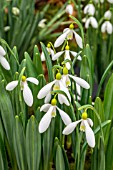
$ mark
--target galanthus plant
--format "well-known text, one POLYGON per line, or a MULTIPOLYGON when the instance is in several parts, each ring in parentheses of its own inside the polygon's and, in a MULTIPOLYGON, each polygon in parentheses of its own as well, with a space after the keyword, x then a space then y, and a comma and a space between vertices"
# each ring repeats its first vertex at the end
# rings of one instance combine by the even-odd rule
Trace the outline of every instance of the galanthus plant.
POLYGON ((6 89, 6 90, 10 91, 14 90, 15 87, 19 85, 17 84, 20 84, 20 87, 23 92, 23 97, 26 104, 31 107, 33 104, 33 96, 31 91, 28 85, 28 82, 31 82, 35 84, 36 85, 38 85, 39 82, 38 81, 36 78, 30 77, 26 78, 25 76, 21 76, 23 77, 21 79, 19 83, 19 80, 16 80, 11 82, 7 84, 6 89))
POLYGON ((90 127, 91 126, 92 128, 93 124, 93 123, 91 119, 89 118, 87 118, 87 114, 88 113, 84 112, 82 114, 82 119, 71 123, 67 126, 65 128, 63 131, 64 136, 65 135, 68 135, 73 132, 76 127, 78 124, 79 123, 81 122, 80 126, 80 130, 84 132, 85 132, 87 142, 89 146, 93 148, 95 145, 95 140, 94 133, 90 127))
MULTIPOLYGON (((112 47, 112 35, 102 34, 101 31, 101 25, 108 21, 112 24, 111 12, 113 7, 106 1, 104 5, 99 2, 98 7, 90 1, 87 6, 86 2, 72 0, 68 2, 74 6, 73 10, 76 9, 72 14, 78 16, 79 20, 72 16, 67 15, 70 19, 68 22, 63 22, 66 17, 66 10, 67 2, 60 10, 60 16, 56 15, 55 16, 52 21, 46 24, 41 31, 45 39, 47 34, 52 30, 53 30, 52 25, 57 17, 60 18, 64 13, 65 17, 53 26, 55 28, 62 22, 62 27, 60 27, 60 33, 51 35, 53 37, 58 36, 54 43, 49 41, 46 47, 41 41, 39 50, 36 44, 31 57, 26 51, 23 56, 18 55, 18 51, 15 46, 12 50, 5 40, 0 39, 0 61, 1 65, 5 64, 4 70, 1 66, 0 69, 0 149, 0 170, 50 170, 54 169, 59 170, 72 170, 70 169, 81 170, 87 169, 96 170, 112 170, 113 164, 112 154, 113 150, 113 125, 113 113, 113 89, 113 79, 112 68, 113 64, 112 57, 113 52, 112 47), (83 9, 87 19, 87 31, 81 23, 83 14, 82 8, 83 9), (104 68, 105 64, 107 66, 105 71, 99 80, 97 74, 99 69, 104 68), (45 74, 43 68, 46 65, 47 70, 45 74), (103 53, 102 55, 98 55, 98 61, 95 55, 103 53), (99 62, 101 57, 102 57, 103 64, 99 62), (70 26, 65 28, 64 28, 65 24, 70 26), (8 61, 4 58, 6 54, 8 61), (110 7, 110 12, 108 11, 108 7, 110 7), (92 27, 88 27, 91 23, 92 27), (105 61, 105 53, 107 57, 105 61), (87 7, 84 8, 84 3, 87 7), (97 24, 95 20, 99 21, 97 24)), ((18 27, 18 22, 22 18, 21 11, 16 16, 16 24, 18 27)), ((21 6, 24 8, 28 9, 28 6, 21 6)), ((24 26, 29 33, 27 29, 25 21, 24 26)), ((30 36, 33 31, 35 29, 31 29, 30 36)), ((41 17, 37 15, 38 21, 41 17)), ((34 21, 34 16, 30 18, 34 21)), ((38 25, 36 18, 35 24, 38 25)), ((23 4, 27 2, 22 0, 23 4)), ((8 9, 9 13, 11 10, 9 7, 8 9)))

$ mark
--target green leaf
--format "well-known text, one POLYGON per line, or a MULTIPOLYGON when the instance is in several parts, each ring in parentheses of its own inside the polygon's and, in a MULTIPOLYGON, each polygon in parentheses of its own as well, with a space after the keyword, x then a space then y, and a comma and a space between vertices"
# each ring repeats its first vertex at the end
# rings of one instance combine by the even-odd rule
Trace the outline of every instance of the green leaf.
POLYGON ((26 169, 27 169, 27 159, 26 152, 25 137, 24 130, 21 123, 19 119, 19 116, 15 116, 15 126, 12 128, 14 128, 13 133, 13 138, 15 153, 17 161, 17 162, 19 169, 19 170, 26 169))
POLYGON ((49 82, 53 81, 53 76, 52 67, 52 63, 50 57, 50 55, 49 55, 47 50, 44 44, 41 42, 42 52, 43 50, 46 61, 47 68, 48 72, 48 76, 49 82))
POLYGON ((56 159, 55 164, 56 170, 65 170, 66 166, 65 168, 65 163, 64 158, 61 147, 60 146, 60 145, 57 146, 56 155, 56 159))
POLYGON ((43 74, 43 70, 42 65, 41 57, 37 46, 35 44, 34 48, 33 61, 34 64, 37 70, 38 74, 43 74))
POLYGON ((25 53, 26 65, 27 77, 33 77, 37 78, 39 74, 38 73, 38 69, 36 69, 36 68, 28 53, 26 51, 25 53))
POLYGON ((34 170, 39 169, 39 165, 41 160, 41 135, 39 133, 38 129, 38 125, 34 116, 32 115, 30 119, 28 121, 26 131, 26 151, 27 157, 28 169, 31 170, 31 169, 34 170))

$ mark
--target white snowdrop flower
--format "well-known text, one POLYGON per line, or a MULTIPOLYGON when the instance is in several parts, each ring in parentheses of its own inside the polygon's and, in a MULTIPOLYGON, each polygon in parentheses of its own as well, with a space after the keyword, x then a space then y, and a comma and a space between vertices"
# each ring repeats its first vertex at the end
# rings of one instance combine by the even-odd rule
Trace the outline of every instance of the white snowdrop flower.
POLYGON ((2 46, 0 46, 0 64, 5 68, 3 69, 10 70, 10 66, 8 62, 4 56, 6 55, 6 53, 2 46))
POLYGON ((54 90, 62 90, 67 96, 69 98, 67 99, 66 96, 62 94, 58 94, 58 100, 60 104, 64 104, 63 103, 67 105, 68 107, 70 104, 69 102, 70 101, 71 103, 71 97, 68 90, 64 84, 62 79, 62 75, 59 73, 56 74, 56 79, 53 81, 44 86, 39 92, 37 96, 38 100, 39 99, 45 98, 45 103, 48 103, 51 99, 51 91, 54 90), (69 99, 69 100, 68 102, 68 100, 69 99))
POLYGON ((113 3, 113 0, 106 0, 110 3, 113 3))
POLYGON ((88 29, 90 25, 94 28, 96 28, 94 29, 98 28, 98 23, 95 17, 92 16, 87 19, 86 20, 85 24, 85 28, 88 29))
POLYGON ((66 12, 70 15, 74 14, 73 13, 73 6, 70 4, 69 3, 66 7, 66 12))
POLYGON ((18 16, 20 14, 20 10, 16 7, 12 7, 12 13, 16 16, 18 16))
POLYGON ((64 128, 63 133, 64 135, 68 135, 73 132, 76 127, 78 124, 79 123, 81 122, 80 126, 80 130, 84 132, 85 132, 87 142, 90 147, 94 148, 95 146, 95 138, 94 133, 90 127, 91 126, 92 128, 93 124, 93 123, 91 119, 89 118, 87 118, 87 114, 88 113, 84 112, 82 114, 82 119, 71 123, 64 128))
POLYGON ((93 15, 95 14, 95 8, 93 4, 87 4, 84 9, 84 14, 93 15))
MULTIPOLYGON (((33 103, 33 96, 31 91, 29 87, 27 82, 29 81, 30 82, 35 83, 33 84, 38 85, 39 82, 38 81, 36 78, 30 77, 26 78, 25 76, 22 76, 22 78, 20 82, 20 86, 22 91, 23 91, 23 97, 26 104, 31 107, 33 103)), ((19 81, 18 80, 14 80, 16 81, 13 81, 7 84, 6 89, 6 90, 11 91, 18 85, 19 81)))
MULTIPOLYGON (((68 44, 65 48, 65 51, 63 51, 59 52, 52 56, 52 59, 53 61, 57 59, 64 53, 65 53, 64 56, 64 60, 68 59, 68 60, 72 61, 71 60, 70 54, 75 57, 77 56, 77 52, 71 51, 70 52, 68 44)), ((70 70, 71 66, 69 62, 67 62, 66 65, 67 69, 70 70)), ((80 55, 76 58, 79 60, 82 60, 81 56, 80 55)))
POLYGON ((4 29, 5 33, 6 32, 10 30, 10 26, 5 26, 4 29))
POLYGON ((102 34, 103 33, 107 32, 108 34, 112 34, 113 30, 113 27, 111 23, 109 22, 111 21, 106 21, 102 24, 101 29, 102 34))
POLYGON ((58 101, 54 98, 53 100, 52 98, 51 104, 45 104, 40 108, 40 112, 41 111, 47 112, 46 113, 42 118, 39 124, 39 132, 41 133, 45 132, 48 128, 51 122, 51 119, 56 116, 56 111, 57 109, 59 113, 61 117, 61 118, 65 125, 67 125, 71 123, 71 120, 67 113, 66 113, 62 110, 60 109, 56 106, 57 102, 58 101))
POLYGON ((47 19, 42 19, 38 24, 38 25, 40 28, 44 28, 46 26, 45 21, 46 23, 47 19))
POLYGON ((112 14, 110 10, 109 10, 105 12, 104 17, 106 20, 110 20, 112 16, 112 14))
MULTIPOLYGON (((68 75, 68 70, 65 66, 63 69, 63 80, 67 88, 70 84, 70 78, 71 78, 80 86, 86 89, 89 89, 90 87, 90 86, 84 79, 74 76, 73 76, 69 74, 68 75)), ((78 87, 77 86, 77 88, 78 88, 78 87)), ((80 93, 80 92, 79 91, 79 93, 80 93)))
POLYGON ((100 3, 98 2, 103 3, 104 3, 104 0, 94 0, 95 3, 100 3))
MULTIPOLYGON (((46 48, 50 56, 51 55, 53 58, 54 52, 51 48, 51 44, 49 43, 48 43, 46 48)), ((45 61, 45 56, 43 51, 41 54, 41 61, 45 61)))
POLYGON ((54 44, 54 47, 58 47, 66 40, 64 39, 71 40, 73 39, 73 34, 74 34, 76 42, 80 48, 83 48, 82 39, 73 29, 74 29, 74 25, 72 24, 70 24, 69 28, 65 28, 62 35, 59 36, 56 40, 54 44))

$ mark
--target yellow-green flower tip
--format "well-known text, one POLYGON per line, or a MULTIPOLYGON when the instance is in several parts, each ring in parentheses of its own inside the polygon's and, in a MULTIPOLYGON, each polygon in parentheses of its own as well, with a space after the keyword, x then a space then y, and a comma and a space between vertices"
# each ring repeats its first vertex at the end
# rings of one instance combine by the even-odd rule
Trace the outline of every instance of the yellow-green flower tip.
POLYGON ((51 46, 50 42, 49 44, 48 42, 47 47, 50 48, 51 46))
POLYGON ((87 112, 83 112, 82 115, 82 119, 86 120, 87 118, 87 112))
POLYGON ((22 81, 25 82, 26 80, 26 76, 22 76, 22 81))
POLYGON ((56 74, 56 79, 59 80, 61 79, 61 74, 59 73, 56 74))
POLYGON ((63 74, 66 75, 68 74, 68 70, 65 66, 63 69, 63 74))
POLYGON ((16 119, 20 117, 18 116, 17 114, 15 117, 16 119))
POLYGON ((69 50, 69 46, 67 45, 66 44, 65 50, 69 50))
POLYGON ((57 100, 55 98, 51 100, 51 103, 54 107, 57 103, 57 100))
POLYGON ((74 27, 73 23, 71 24, 70 24, 69 28, 72 29, 74 29, 74 27))

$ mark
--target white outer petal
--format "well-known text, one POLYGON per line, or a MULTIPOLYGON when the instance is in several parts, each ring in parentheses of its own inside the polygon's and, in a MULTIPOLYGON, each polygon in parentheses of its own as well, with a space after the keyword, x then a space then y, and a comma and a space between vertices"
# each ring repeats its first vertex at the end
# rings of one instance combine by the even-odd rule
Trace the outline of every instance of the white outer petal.
POLYGON ((51 57, 52 56, 56 53, 53 52, 55 51, 50 48, 51 57))
POLYGON ((90 17, 86 20, 85 24, 85 28, 88 29, 91 21, 90 18, 90 17))
POLYGON ((77 121, 71 123, 64 128, 63 133, 64 135, 68 135, 73 132, 79 122, 83 121, 81 120, 77 121))
POLYGON ((90 6, 89 7, 88 14, 93 15, 94 15, 95 11, 95 8, 93 4, 89 4, 90 6))
POLYGON ((0 55, 4 56, 5 54, 6 56, 6 53, 3 47, 0 45, 0 55))
POLYGON ((10 70, 10 66, 8 62, 5 57, 4 57, 0 55, 0 62, 1 64, 6 70, 10 70))
POLYGON ((70 51, 69 50, 65 50, 65 59, 71 60, 70 55, 70 51))
POLYGON ((53 84, 57 81, 55 80, 51 82, 46 85, 39 91, 38 96, 37 94, 38 99, 42 99, 43 98, 50 92, 53 85, 53 84))
POLYGON ((89 124, 92 128, 93 124, 93 121, 89 118, 87 118, 88 125, 89 124))
POLYGON ((92 27, 96 29, 97 27, 98 29, 98 24, 96 19, 94 17, 90 17, 92 27))
POLYGON ((93 148, 94 148, 95 144, 95 138, 93 130, 92 130, 88 124, 87 120, 84 120, 85 128, 86 139, 89 146, 93 148))
POLYGON ((102 24, 101 28, 101 32, 104 33, 106 32, 107 25, 106 21, 102 24))
POLYGON ((39 84, 39 82, 36 78, 32 77, 28 77, 26 80, 33 83, 37 85, 39 84))
POLYGON ((41 113, 42 111, 47 112, 51 106, 51 104, 45 104, 41 106, 40 111, 41 113))
POLYGON ((43 52, 41 54, 41 61, 45 61, 45 56, 43 52))
POLYGON ((60 86, 60 90, 64 91, 68 97, 70 102, 71 102, 71 97, 69 92, 67 88, 63 85, 61 81, 59 82, 60 86))
POLYGON ((70 4, 66 6, 66 12, 70 14, 71 16, 73 13, 73 6, 70 4))
POLYGON ((50 124, 52 116, 51 115, 53 108, 53 106, 51 106, 47 112, 42 118, 39 124, 39 132, 41 133, 45 132, 48 128, 50 124))
POLYGON ((51 99, 51 92, 48 92, 48 93, 45 98, 44 101, 44 103, 49 103, 51 99))
POLYGON ((77 84, 86 89, 89 89, 90 87, 90 86, 84 79, 70 75, 68 76, 71 77, 77 84))
POLYGON ((33 96, 31 91, 27 84, 28 83, 24 83, 23 93, 23 97, 26 104, 31 107, 33 103, 33 96))
POLYGON ((89 8, 89 4, 85 6, 84 10, 84 14, 87 14, 89 8))
POLYGON ((113 3, 113 0, 106 0, 110 3, 113 3))
POLYGON ((73 32, 75 36, 76 41, 79 47, 82 48, 83 48, 82 39, 74 30, 73 32))
POLYGON ((60 51, 62 52, 59 52, 52 56, 52 59, 53 61, 58 59, 64 52, 65 51, 60 51))
POLYGON ((71 120, 67 113, 57 107, 56 106, 57 110, 58 110, 63 122, 64 122, 65 125, 67 125, 71 123, 71 120))
MULTIPOLYGON (((75 58, 77 56, 77 52, 71 51, 70 52, 75 58)), ((80 55, 76 58, 79 60, 82 60, 81 56, 80 55)))
POLYGON ((105 12, 104 17, 105 19, 109 19, 110 21, 112 14, 110 10, 109 10, 105 12))
POLYGON ((67 35, 70 31, 70 29, 67 29, 64 33, 57 38, 54 44, 54 47, 59 47, 64 41, 67 35))
POLYGON ((18 80, 14 81, 13 81, 7 84, 6 89, 6 90, 11 91, 18 85, 18 80))
POLYGON ((113 30, 113 28, 112 24, 108 21, 106 22, 107 24, 107 32, 108 34, 112 34, 113 30))
POLYGON ((79 96, 81 96, 81 91, 80 87, 76 82, 76 89, 79 96))
POLYGON ((64 104, 63 103, 67 105, 68 107, 70 104, 67 98, 62 94, 58 94, 58 100, 60 104, 64 104))

